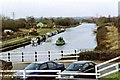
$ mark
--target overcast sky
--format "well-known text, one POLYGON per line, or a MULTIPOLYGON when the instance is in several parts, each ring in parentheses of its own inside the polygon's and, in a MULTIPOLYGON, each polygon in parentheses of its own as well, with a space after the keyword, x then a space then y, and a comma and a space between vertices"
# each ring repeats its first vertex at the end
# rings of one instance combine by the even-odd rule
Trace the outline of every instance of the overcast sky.
POLYGON ((2 11, 1 9, 0 14, 7 16, 12 17, 12 13, 14 12, 15 14, 15 18, 25 17, 30 16, 39 17, 44 16, 48 16, 50 17, 55 16, 59 17, 64 16, 70 17, 77 16, 81 17, 82 16, 106 16, 110 15, 113 16, 117 16, 118 14, 118 1, 120 1, 120 0, 0 0, 1 5, 2 3, 1 7, 2 11))

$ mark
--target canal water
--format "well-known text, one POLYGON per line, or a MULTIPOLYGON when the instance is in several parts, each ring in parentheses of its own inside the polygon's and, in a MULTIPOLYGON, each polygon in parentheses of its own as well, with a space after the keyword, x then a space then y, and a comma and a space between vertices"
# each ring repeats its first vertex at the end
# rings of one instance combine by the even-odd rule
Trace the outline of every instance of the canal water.
MULTIPOLYGON (((47 51, 53 51, 52 55, 53 54, 56 53, 60 53, 58 52, 62 50, 64 51, 68 51, 70 54, 70 50, 71 51, 82 49, 94 49, 96 46, 96 40, 95 36, 97 36, 92 32, 96 29, 96 25, 94 24, 86 23, 84 23, 76 27, 68 28, 67 28, 65 32, 61 33, 47 39, 46 42, 42 42, 41 44, 36 46, 32 46, 32 44, 28 45, 24 47, 21 47, 7 52, 13 53, 11 52, 14 52, 15 54, 13 55, 17 55, 16 53, 27 52, 26 53, 26 55, 33 55, 34 52, 40 52, 40 54, 44 54, 46 56, 47 51), (62 46, 56 46, 55 41, 56 43, 56 41, 59 37, 63 37, 64 41, 65 39, 66 44, 62 46)), ((42 57, 41 59, 43 60, 44 58, 42 57)))

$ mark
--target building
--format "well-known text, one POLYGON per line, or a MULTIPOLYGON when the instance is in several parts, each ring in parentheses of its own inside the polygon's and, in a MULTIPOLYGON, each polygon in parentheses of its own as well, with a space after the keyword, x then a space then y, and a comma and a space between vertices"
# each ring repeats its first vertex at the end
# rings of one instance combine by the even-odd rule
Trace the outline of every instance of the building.
POLYGON ((120 0, 118 3, 118 16, 120 16, 120 0))

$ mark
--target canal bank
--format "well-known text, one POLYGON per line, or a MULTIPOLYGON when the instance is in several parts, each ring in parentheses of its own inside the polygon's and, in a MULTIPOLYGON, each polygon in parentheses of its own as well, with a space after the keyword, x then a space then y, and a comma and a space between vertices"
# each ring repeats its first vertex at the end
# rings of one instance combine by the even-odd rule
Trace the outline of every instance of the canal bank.
POLYGON ((28 45, 24 48, 19 48, 12 50, 16 52, 19 51, 17 52, 22 51, 24 52, 29 51, 50 51, 48 50, 52 51, 56 51, 61 50, 59 51, 64 50, 62 51, 66 50, 64 51, 69 50, 67 51, 73 50, 71 51, 78 49, 93 49, 97 46, 96 43, 96 34, 95 34, 92 32, 96 29, 96 25, 94 24, 93 24, 86 23, 82 24, 76 27, 71 28, 67 28, 65 32, 61 33, 51 37, 47 38, 47 42, 43 42, 39 45, 35 46, 28 45), (55 44, 59 37, 63 37, 64 41, 65 39, 66 44, 62 46, 56 46, 56 44, 55 44))
POLYGON ((24 47, 32 42, 28 41, 23 43, 22 43, 10 46, 6 47, 0 49, 1 52, 7 51, 15 49, 19 47, 24 47))
MULTIPOLYGON (((22 40, 24 41, 19 42, 19 39, 17 40, 18 42, 15 42, 16 44, 13 43, 13 45, 9 45, 5 47, 0 46, 3 48, 0 48, 0 52, 8 51, 11 50, 21 47, 25 47, 27 45, 31 44, 31 38, 33 37, 27 37, 22 40)), ((56 35, 65 31, 65 29, 58 29, 60 30, 55 30, 54 32, 54 30, 51 32, 52 31, 48 32, 49 31, 42 32, 43 36, 37 36, 35 37, 40 38, 40 42, 44 42, 43 41, 45 42, 48 37, 52 37, 52 36, 56 35)), ((39 32, 39 34, 40 34, 40 33, 39 32)))

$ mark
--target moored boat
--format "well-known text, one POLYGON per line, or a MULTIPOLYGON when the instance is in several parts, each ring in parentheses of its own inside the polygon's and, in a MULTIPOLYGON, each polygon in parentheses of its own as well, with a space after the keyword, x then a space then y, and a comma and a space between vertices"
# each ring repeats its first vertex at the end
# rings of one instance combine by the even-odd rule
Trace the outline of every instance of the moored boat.
POLYGON ((31 44, 36 44, 38 40, 37 38, 32 38, 31 40, 31 44))

